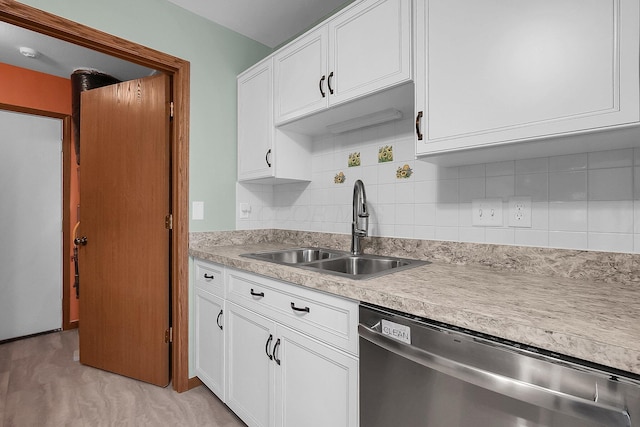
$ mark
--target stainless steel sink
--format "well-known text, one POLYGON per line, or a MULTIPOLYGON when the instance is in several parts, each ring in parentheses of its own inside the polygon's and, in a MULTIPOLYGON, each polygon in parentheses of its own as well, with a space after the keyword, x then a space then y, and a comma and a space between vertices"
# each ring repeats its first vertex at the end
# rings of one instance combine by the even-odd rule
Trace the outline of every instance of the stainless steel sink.
POLYGON ((300 264, 344 256, 343 252, 334 251, 326 249, 316 248, 295 248, 291 249, 245 254, 241 256, 285 264, 300 264))
POLYGON ((353 255, 348 252, 319 248, 296 248, 282 250, 244 254, 240 256, 293 266, 309 270, 355 279, 365 279, 379 276, 419 266, 428 264, 428 261, 403 258, 389 257, 365 254, 359 255, 353 255))

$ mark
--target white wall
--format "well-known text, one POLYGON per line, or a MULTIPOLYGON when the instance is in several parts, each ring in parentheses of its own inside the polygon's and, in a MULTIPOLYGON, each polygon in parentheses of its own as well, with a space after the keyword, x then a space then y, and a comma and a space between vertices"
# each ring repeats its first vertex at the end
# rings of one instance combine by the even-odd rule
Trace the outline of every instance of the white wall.
POLYGON ((8 339, 61 328, 62 324, 62 178, 61 157, 62 120, 4 111, 0 111, 0 151, 0 269, 0 340, 8 339))
MULTIPOLYGON (((277 185, 237 184, 237 203, 248 202, 252 207, 250 219, 236 220, 237 229, 275 228, 329 232, 350 233, 352 188, 356 178, 364 181, 371 213, 370 226, 371 235, 473 242, 640 253, 640 148, 474 165, 450 168, 443 168, 414 158, 413 125, 411 119, 398 122, 315 139, 312 160, 313 180, 309 183, 277 185), (502 198, 505 214, 509 196, 532 196, 532 229, 504 227, 494 228, 471 226, 471 200, 478 198, 502 198), (394 162, 378 163, 378 147, 393 144, 394 162), (396 179, 396 170, 405 164, 409 164, 414 173, 407 179, 396 179), (347 167, 348 154, 357 151, 361 152, 361 167, 347 167), (347 176, 344 184, 334 184, 334 176, 341 171, 347 176)), ((604 146, 607 133, 602 133, 604 146)))

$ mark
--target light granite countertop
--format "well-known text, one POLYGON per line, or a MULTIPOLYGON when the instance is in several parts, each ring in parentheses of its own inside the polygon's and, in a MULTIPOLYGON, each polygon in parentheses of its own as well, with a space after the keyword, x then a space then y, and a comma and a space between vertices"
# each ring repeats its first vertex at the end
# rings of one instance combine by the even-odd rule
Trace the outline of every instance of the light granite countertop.
POLYGON ((241 257, 240 254, 294 247, 291 243, 262 242, 253 244, 229 242, 212 244, 209 240, 192 240, 189 247, 191 256, 355 300, 366 302, 525 344, 640 375, 640 294, 636 283, 615 282, 537 275, 525 272, 502 271, 479 265, 463 265, 431 260, 430 264, 367 280, 354 280, 278 264, 241 257))

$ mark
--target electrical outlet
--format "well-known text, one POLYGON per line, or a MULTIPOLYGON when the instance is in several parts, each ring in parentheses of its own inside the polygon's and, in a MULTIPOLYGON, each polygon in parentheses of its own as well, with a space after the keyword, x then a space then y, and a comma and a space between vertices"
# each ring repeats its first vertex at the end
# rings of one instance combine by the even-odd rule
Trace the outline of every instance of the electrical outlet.
POLYGON ((532 228, 532 202, 531 197, 511 197, 509 200, 509 218, 508 222, 510 227, 515 227, 532 228))
POLYGON ((480 226, 501 227, 503 224, 503 203, 501 198, 497 198, 493 199, 476 199, 472 200, 472 226, 480 226))
POLYGON ((194 201, 192 205, 192 220, 203 220, 204 218, 204 202, 202 201, 194 201))

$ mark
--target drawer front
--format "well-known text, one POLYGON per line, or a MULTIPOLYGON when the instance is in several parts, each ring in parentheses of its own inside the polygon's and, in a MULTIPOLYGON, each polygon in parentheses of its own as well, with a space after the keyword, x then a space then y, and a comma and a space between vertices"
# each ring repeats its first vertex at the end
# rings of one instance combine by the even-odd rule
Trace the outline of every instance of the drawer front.
POLYGON ((205 290, 220 297, 224 297, 224 267, 220 265, 200 260, 195 260, 195 283, 197 288, 205 290))
POLYGON ((305 333, 309 335, 353 354, 357 354, 358 345, 357 324, 358 306, 357 302, 337 297, 291 284, 236 270, 227 269, 226 275, 227 291, 227 299, 287 326, 305 333))

